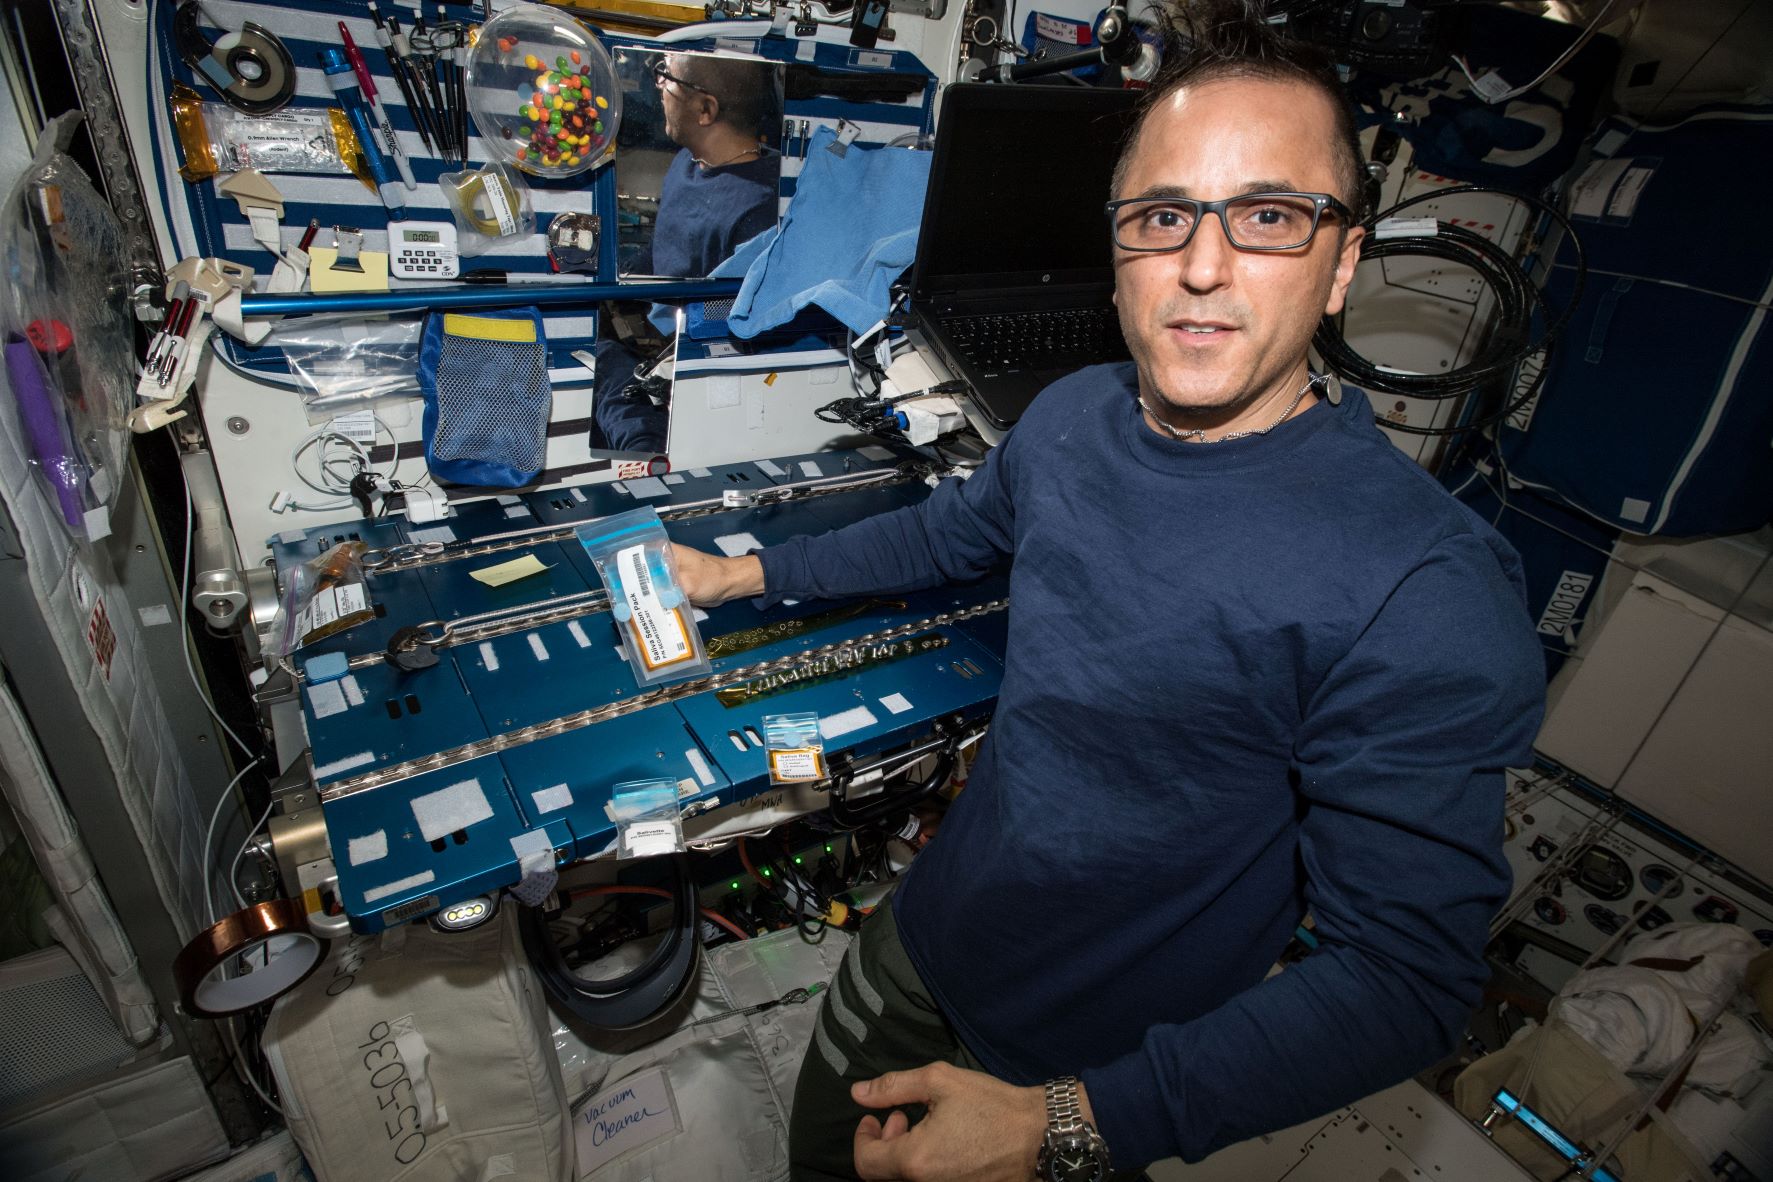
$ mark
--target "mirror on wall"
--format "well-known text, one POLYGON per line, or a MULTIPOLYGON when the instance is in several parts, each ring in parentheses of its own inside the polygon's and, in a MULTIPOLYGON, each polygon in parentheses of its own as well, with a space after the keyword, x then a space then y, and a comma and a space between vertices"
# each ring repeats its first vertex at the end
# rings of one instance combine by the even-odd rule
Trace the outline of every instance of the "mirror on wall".
POLYGON ((618 198, 618 269, 621 276, 703 277, 741 243, 775 223, 778 215, 784 66, 760 59, 620 45, 611 52, 622 91, 623 115, 614 165, 618 198))

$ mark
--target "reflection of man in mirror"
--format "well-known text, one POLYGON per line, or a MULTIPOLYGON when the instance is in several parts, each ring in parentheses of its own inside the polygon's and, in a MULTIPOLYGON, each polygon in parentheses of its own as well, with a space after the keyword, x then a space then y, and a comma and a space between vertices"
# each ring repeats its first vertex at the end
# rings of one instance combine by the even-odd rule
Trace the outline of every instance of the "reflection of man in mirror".
MULTIPOLYGON (((705 276, 740 245, 776 223, 780 155, 759 140, 774 102, 774 66, 769 63, 699 55, 667 54, 652 69, 663 108, 665 134, 680 147, 663 178, 651 245, 633 264, 636 273, 689 277, 705 276)), ((592 447, 663 454, 666 441, 667 410, 639 392, 627 394, 638 358, 617 340, 607 338, 598 344, 592 447)))

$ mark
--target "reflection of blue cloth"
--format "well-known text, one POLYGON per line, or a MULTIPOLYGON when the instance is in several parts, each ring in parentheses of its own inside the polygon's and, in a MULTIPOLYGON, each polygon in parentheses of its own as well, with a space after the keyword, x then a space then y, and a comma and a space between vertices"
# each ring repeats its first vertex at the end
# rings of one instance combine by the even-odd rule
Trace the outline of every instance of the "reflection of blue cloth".
MULTIPOLYGON (((1443 69, 1437 76, 1397 82, 1357 74, 1353 87, 1365 114, 1363 126, 1384 123, 1415 147, 1414 169, 1468 182, 1533 192, 1568 171, 1608 92, 1620 58, 1619 42, 1605 36, 1595 37, 1543 84, 1499 107, 1482 102, 1456 68, 1443 69), (1408 111, 1412 118, 1392 119, 1392 111, 1408 111)), ((1476 73, 1495 68, 1506 78, 1516 82, 1536 75, 1544 63, 1555 59, 1581 34, 1573 26, 1495 7, 1470 6, 1460 47, 1476 73)))
POLYGON ((836 140, 828 127, 815 133, 793 199, 774 234, 768 231, 746 244, 711 274, 719 276, 745 275, 727 324, 732 335, 745 340, 785 323, 808 305, 817 305, 856 332, 863 332, 888 314, 890 286, 913 260, 930 161, 929 153, 896 149, 850 149, 843 158, 825 149, 836 140))

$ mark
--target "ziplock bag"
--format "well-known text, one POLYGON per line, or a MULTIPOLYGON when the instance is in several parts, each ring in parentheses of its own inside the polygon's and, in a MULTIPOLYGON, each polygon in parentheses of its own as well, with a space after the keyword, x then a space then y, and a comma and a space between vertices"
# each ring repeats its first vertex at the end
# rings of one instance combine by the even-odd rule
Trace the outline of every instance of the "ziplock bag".
POLYGON ((612 616, 624 637, 624 651, 640 685, 707 674, 712 669, 687 599, 680 589, 668 537, 654 509, 641 508, 577 527, 577 536, 596 567, 608 594, 612 616))
POLYGON ((291 570, 272 622, 267 651, 276 657, 287 656, 305 645, 339 633, 374 618, 374 611, 369 603, 361 560, 368 546, 360 541, 340 543, 318 557, 291 570))
POLYGON ((0 210, 0 329, 6 379, 0 387, 0 404, 16 415, 27 460, 71 537, 80 542, 97 541, 110 533, 109 512, 127 478, 127 415, 134 398, 134 327, 128 308, 129 274, 123 231, 109 205, 64 150, 82 116, 72 111, 49 122, 39 137, 35 154, 0 210))

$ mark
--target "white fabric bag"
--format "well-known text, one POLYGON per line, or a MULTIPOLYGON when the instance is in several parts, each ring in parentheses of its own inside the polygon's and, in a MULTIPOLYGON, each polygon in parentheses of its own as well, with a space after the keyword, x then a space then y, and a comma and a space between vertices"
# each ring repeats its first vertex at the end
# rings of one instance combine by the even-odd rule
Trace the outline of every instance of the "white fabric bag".
POLYGON ((286 1119, 318 1182, 486 1182, 502 1177, 569 1182, 572 1170, 567 1105, 556 1055, 547 1037, 545 998, 516 937, 515 913, 508 905, 499 917, 467 933, 440 933, 420 924, 337 942, 323 966, 275 1005, 262 1041, 283 1097, 286 1119))

